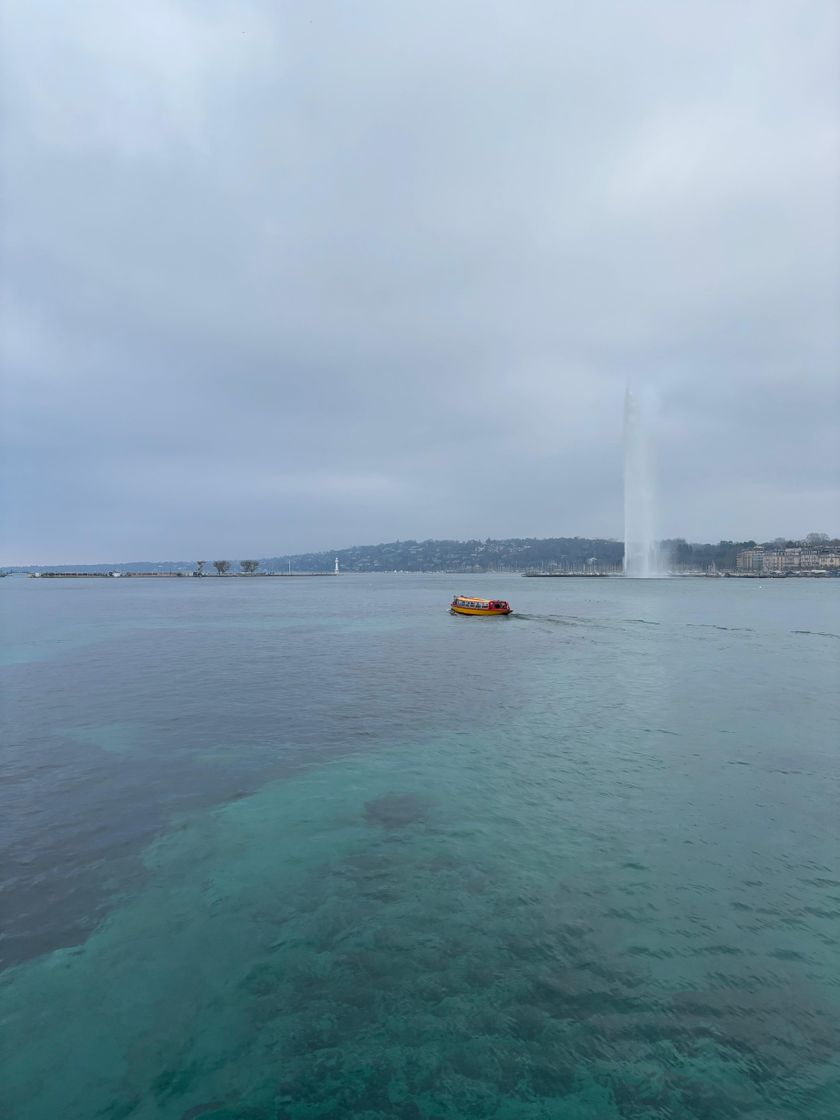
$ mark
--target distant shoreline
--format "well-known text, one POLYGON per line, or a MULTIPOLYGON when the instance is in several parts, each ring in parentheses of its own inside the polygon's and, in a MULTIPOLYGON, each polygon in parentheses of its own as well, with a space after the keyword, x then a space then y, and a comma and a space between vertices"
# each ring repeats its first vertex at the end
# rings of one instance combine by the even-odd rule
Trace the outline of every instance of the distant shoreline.
MULTIPOLYGON (((269 575, 330 574, 337 560, 341 573, 426 572, 487 572, 570 576, 596 574, 623 575, 624 543, 616 538, 559 537, 541 538, 515 538, 398 540, 376 544, 248 558, 200 559, 203 552, 196 548, 196 559, 69 561, 1 564, 0 571, 29 574, 80 573, 169 576, 214 575, 214 568, 227 575, 269 575)), ((659 566, 677 575, 740 573, 774 574, 788 570, 840 569, 840 538, 815 533, 803 540, 778 538, 770 542, 722 540, 714 544, 692 543, 677 538, 658 541, 659 566)))
MULTIPOLYGON (((84 580, 97 579, 145 579, 149 580, 198 579, 209 581, 239 579, 288 579, 334 577, 341 575, 438 575, 519 577, 533 579, 635 579, 643 577, 626 577, 620 572, 538 572, 499 570, 474 571, 461 569, 451 569, 435 571, 404 570, 342 573, 332 571, 310 572, 260 572, 256 573, 230 572, 219 575, 190 572, 45 571, 39 572, 12 571, 0 573, 0 577, 17 576, 22 578, 45 580, 68 579, 84 580)), ((840 578, 840 570, 824 571, 756 572, 675 572, 645 580, 649 582, 694 579, 774 580, 833 579, 840 578)))

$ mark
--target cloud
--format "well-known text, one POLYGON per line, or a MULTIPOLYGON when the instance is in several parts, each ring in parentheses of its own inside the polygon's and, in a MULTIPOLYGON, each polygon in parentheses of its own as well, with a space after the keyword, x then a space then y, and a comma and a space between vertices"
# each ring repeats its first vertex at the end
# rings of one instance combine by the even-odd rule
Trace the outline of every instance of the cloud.
POLYGON ((4 13, 3 404, 9 488, 5 561, 110 559, 219 553, 262 555, 402 536, 621 534, 621 415, 626 379, 656 386, 661 401, 662 531, 693 538, 837 531, 838 360, 838 116, 833 88, 837 10, 829 3, 724 6, 522 4, 277 5, 153 4, 45 5, 41 10, 8 4, 4 13))

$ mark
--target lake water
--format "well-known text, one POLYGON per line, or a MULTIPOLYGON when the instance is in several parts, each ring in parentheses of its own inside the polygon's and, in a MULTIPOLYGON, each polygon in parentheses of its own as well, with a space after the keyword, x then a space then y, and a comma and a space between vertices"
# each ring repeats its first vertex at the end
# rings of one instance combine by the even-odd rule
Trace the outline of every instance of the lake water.
POLYGON ((554 579, 396 575, 329 579, 0 581, 6 699, 0 816, 6 849, 2 873, 5 1114, 18 1120, 381 1120, 550 1120, 837 1119, 840 1102, 840 581, 554 579), (509 619, 463 619, 446 613, 452 592, 509 598, 517 614, 509 619))

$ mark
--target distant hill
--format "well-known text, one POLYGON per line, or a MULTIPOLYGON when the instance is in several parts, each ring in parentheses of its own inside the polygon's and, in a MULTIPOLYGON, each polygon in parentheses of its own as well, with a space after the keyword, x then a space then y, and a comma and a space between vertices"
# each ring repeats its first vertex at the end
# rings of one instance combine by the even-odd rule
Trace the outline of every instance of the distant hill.
MULTIPOLYGON (((575 537, 571 538, 526 538, 471 540, 407 540, 306 553, 286 554, 260 559, 259 570, 282 572, 290 569, 301 572, 331 571, 337 556, 342 572, 413 571, 450 571, 523 570, 544 566, 579 567, 592 560, 601 565, 621 565, 624 547, 621 541, 575 537)), ((188 560, 143 561, 96 564, 72 563, 15 567, 15 571, 54 571, 65 570, 96 572, 118 571, 153 572, 190 571, 195 570, 196 562, 188 560)), ((205 570, 210 577, 216 575, 209 559, 205 563, 205 570)), ((239 570, 239 560, 231 560, 231 572, 239 570)))
POLYGON ((331 551, 270 558, 263 561, 264 569, 281 571, 287 569, 290 561, 293 570, 306 571, 329 570, 337 556, 342 571, 351 572, 400 571, 457 571, 520 570, 547 565, 578 567, 593 559, 601 565, 620 565, 623 557, 623 545, 620 541, 587 538, 513 539, 398 541, 373 545, 365 545, 331 551))

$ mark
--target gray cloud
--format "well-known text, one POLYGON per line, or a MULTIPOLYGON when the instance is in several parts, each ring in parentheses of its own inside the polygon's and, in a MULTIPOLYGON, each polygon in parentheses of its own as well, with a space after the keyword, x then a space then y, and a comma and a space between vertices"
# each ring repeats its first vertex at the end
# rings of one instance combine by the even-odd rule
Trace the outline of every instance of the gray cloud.
POLYGON ((838 12, 831 3, 676 6, 669 4, 308 4, 292 11, 272 4, 152 3, 7 6, 4 14, 3 251, 7 562, 265 554, 409 536, 621 535, 621 431, 623 386, 629 377, 656 390, 664 533, 697 539, 840 530, 838 510, 838 121, 834 70, 838 12))

